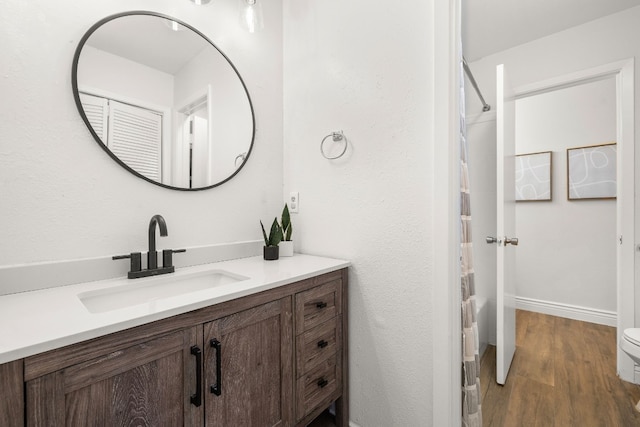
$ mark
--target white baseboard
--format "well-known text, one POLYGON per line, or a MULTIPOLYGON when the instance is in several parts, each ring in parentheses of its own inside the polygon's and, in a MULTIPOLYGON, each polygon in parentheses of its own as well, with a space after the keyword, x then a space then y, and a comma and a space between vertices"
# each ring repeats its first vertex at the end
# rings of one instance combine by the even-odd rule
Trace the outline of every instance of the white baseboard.
POLYGON ((617 313, 604 310, 566 304, 521 297, 516 297, 516 308, 524 310, 577 320, 598 324, 615 327, 617 326, 617 313))

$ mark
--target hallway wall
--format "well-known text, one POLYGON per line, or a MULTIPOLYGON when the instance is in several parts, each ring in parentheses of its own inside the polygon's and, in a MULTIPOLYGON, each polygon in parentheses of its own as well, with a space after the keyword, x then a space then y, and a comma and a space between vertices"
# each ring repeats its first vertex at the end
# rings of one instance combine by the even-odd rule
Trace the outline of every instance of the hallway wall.
POLYGON ((520 202, 516 204, 517 232, 520 242, 516 252, 517 264, 517 297, 534 303, 540 301, 604 311, 609 314, 614 326, 617 307, 616 270, 616 200, 567 200, 567 172, 566 149, 612 142, 616 140, 616 99, 615 78, 599 81, 516 100, 516 154, 552 151, 552 202, 520 202))

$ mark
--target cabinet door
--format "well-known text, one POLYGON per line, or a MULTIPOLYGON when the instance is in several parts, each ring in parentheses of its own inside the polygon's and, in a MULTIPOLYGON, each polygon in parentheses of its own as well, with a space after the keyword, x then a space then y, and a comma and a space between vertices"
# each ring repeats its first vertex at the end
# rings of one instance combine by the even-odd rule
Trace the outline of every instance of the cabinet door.
POLYGON ((198 426, 202 425, 204 404, 198 407, 191 403, 191 396, 196 394, 196 388, 199 382, 196 377, 198 357, 190 351, 192 346, 201 345, 202 327, 193 327, 151 339, 128 348, 93 359, 29 381, 26 385, 28 426, 33 426, 198 426))
POLYGON ((224 427, 234 426, 257 427, 288 426, 292 424, 293 414, 292 319, 291 298, 284 298, 216 320, 205 325, 206 425, 224 427))
POLYGON ((22 359, 7 363, 0 364, 0 426, 7 427, 24 427, 24 375, 23 360, 22 359))

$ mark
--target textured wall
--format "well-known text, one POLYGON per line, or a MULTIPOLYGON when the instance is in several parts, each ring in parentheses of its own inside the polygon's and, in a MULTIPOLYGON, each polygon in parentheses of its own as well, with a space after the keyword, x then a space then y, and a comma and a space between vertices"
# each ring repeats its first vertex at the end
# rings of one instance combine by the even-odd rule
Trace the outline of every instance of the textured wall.
POLYGON ((431 421, 432 353, 431 296, 432 288, 430 247, 432 243, 431 189, 433 137, 432 86, 434 76, 432 60, 433 46, 432 4, 421 1, 391 2, 285 0, 284 4, 285 196, 291 190, 300 192, 300 213, 292 216, 295 243, 302 251, 348 259, 353 262, 350 278, 351 421, 362 426, 410 426, 429 425, 431 421), (319 150, 321 140, 330 132, 343 130, 350 142, 345 156, 335 161, 324 160, 319 150))
POLYGON ((169 237, 159 240, 159 247, 181 247, 260 239, 259 219, 267 219, 281 210, 282 201, 282 14, 280 2, 265 2, 265 30, 254 35, 239 29, 236 2, 212 2, 208 7, 198 7, 186 0, 96 0, 85 2, 71 0, 45 1, 6 0, 0 4, 0 45, 3 49, 0 64, 0 92, 4 101, 0 104, 0 193, 3 199, 0 214, 0 265, 113 255, 147 247, 147 223, 153 214, 163 214, 168 223, 169 237), (148 183, 131 175, 110 159, 93 140, 77 112, 71 89, 71 67, 74 51, 84 32, 98 20, 108 15, 128 10, 150 10, 174 16, 201 30, 228 55, 244 78, 256 110, 257 133, 254 151, 246 166, 235 179, 218 188, 192 193, 168 190, 148 183))

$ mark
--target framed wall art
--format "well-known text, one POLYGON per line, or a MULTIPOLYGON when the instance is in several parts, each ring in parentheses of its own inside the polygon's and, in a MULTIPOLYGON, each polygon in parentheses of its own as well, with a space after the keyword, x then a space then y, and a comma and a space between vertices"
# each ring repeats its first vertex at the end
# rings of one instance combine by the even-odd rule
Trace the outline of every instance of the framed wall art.
POLYGON ((615 199, 617 186, 616 173, 617 146, 615 142, 600 145, 571 148, 567 149, 567 194, 568 200, 610 199, 615 199))
POLYGON ((515 169, 516 181, 516 201, 552 201, 552 151, 542 152, 516 155, 516 165, 515 169))

